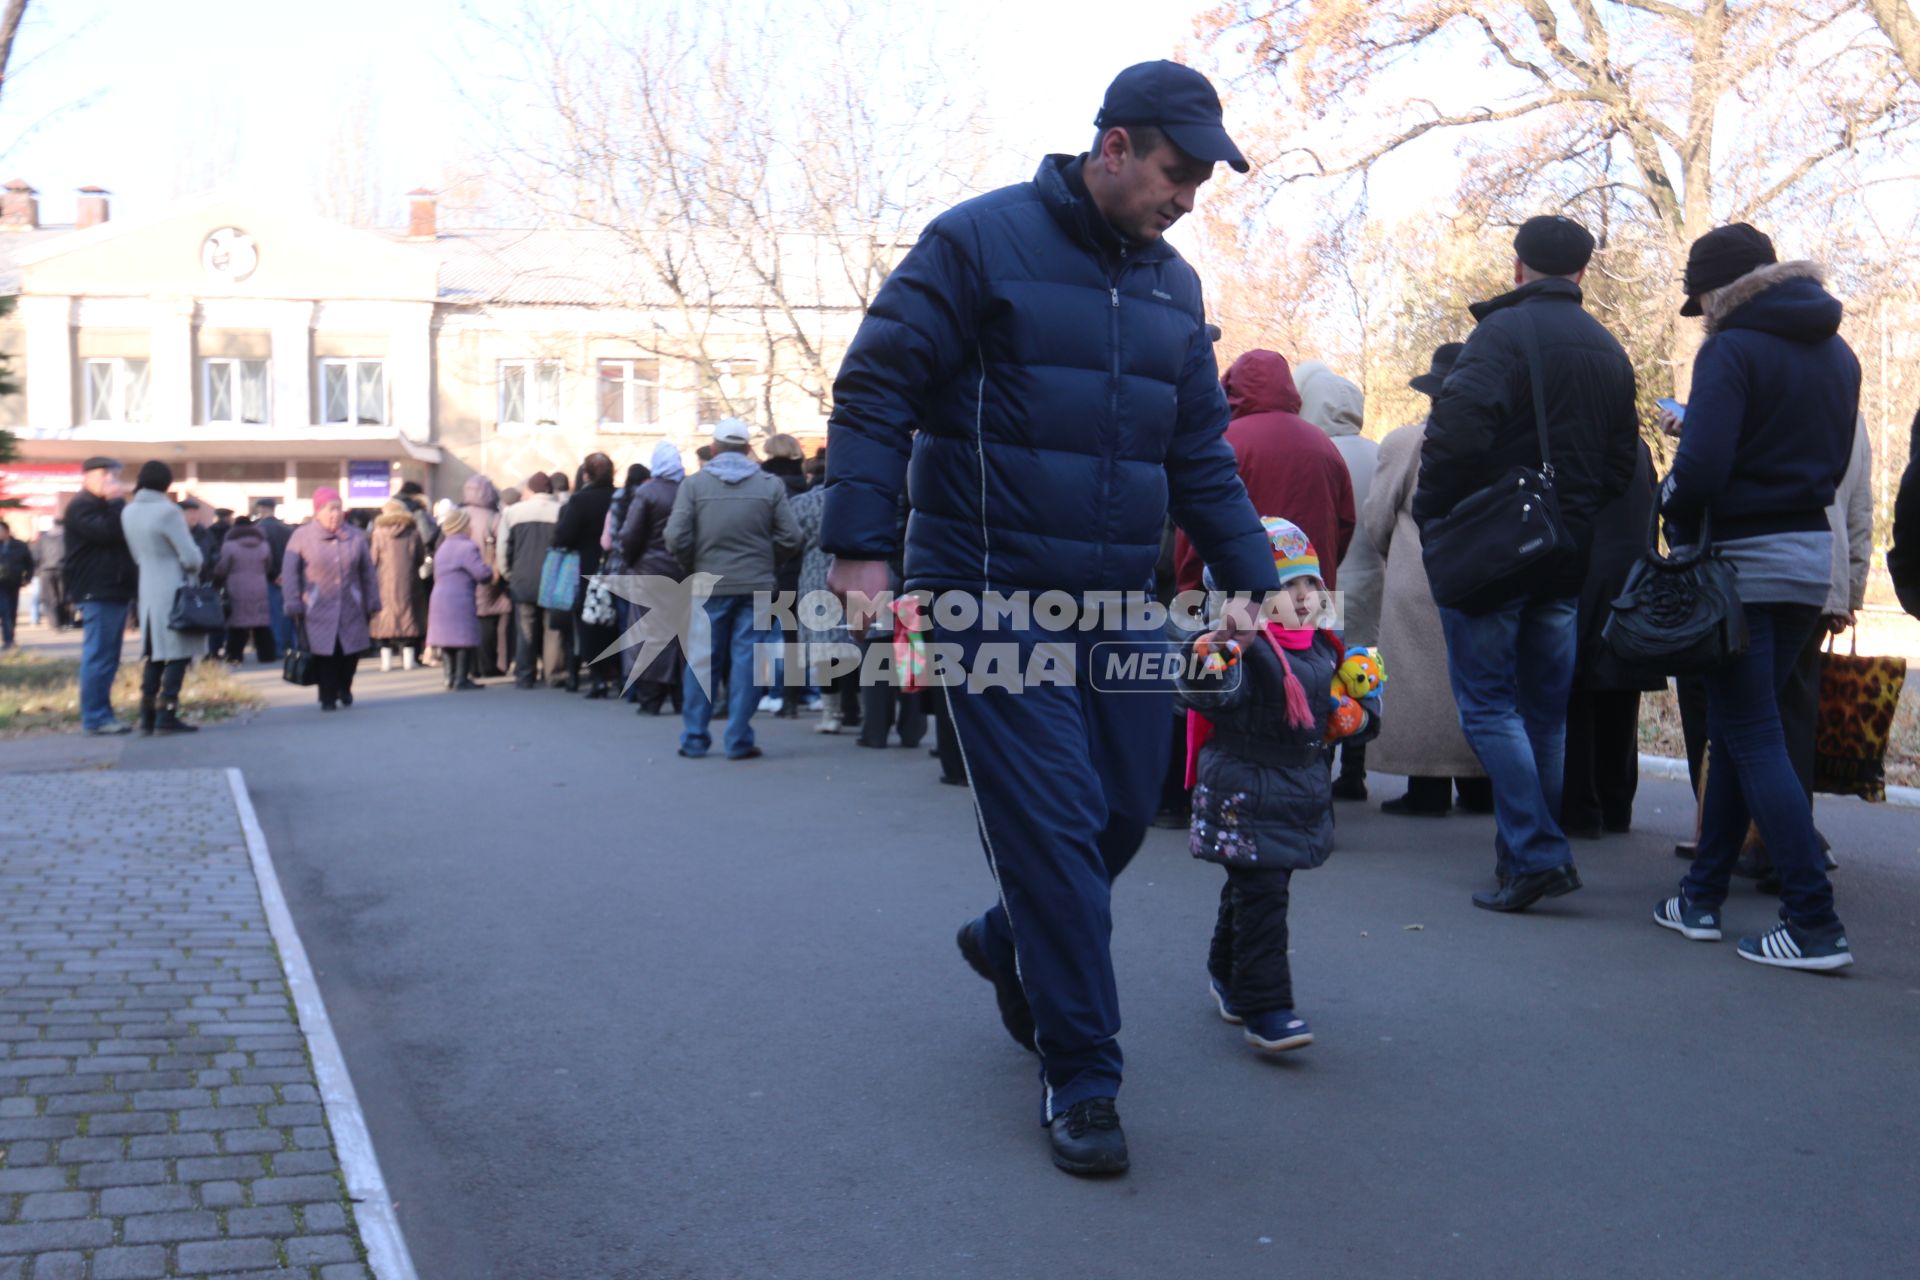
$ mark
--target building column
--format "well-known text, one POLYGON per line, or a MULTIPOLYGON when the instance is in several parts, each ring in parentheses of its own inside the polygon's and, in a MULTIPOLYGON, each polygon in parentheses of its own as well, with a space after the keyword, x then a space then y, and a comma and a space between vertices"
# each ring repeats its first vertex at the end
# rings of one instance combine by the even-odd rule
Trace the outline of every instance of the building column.
POLYGON ((164 298, 155 300, 150 358, 149 420, 156 426, 184 431, 194 425, 193 366, 194 344, 193 321, 197 305, 193 299, 164 298))
POLYGON ((315 304, 308 301, 275 303, 271 324, 272 361, 271 374, 273 399, 270 415, 275 428, 304 430, 314 425, 319 416, 313 397, 311 340, 315 304))
POLYGON ((64 432, 79 424, 83 416, 75 402, 75 380, 72 327, 74 300, 68 296, 46 296, 24 295, 18 300, 25 333, 24 389, 26 396, 26 423, 33 432, 64 432))
POLYGON ((390 332, 387 365, 392 422, 406 439, 421 444, 429 443, 432 435, 432 373, 434 304, 423 302, 394 305, 398 316, 390 332))

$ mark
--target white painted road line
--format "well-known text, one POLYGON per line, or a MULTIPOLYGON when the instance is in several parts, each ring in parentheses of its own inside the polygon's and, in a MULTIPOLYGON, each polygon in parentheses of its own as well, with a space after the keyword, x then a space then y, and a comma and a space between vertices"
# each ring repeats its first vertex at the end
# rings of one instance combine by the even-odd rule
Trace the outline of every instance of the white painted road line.
POLYGON ((369 1264, 377 1280, 417 1280, 417 1275, 403 1236, 342 1052, 336 1039, 317 982, 291 916, 240 768, 226 769, 263 904, 309 1050, 346 1185, 369 1264))

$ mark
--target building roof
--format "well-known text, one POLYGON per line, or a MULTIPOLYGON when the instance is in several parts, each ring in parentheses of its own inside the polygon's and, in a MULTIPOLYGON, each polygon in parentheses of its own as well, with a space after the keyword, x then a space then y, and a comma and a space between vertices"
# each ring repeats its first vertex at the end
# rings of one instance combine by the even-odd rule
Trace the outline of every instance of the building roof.
POLYGON ((72 226, 45 226, 34 229, 0 230, 0 296, 12 297, 20 291, 20 265, 17 258, 22 251, 42 245, 74 230, 72 226))
POLYGON ((409 240, 403 231, 385 234, 439 257, 439 297, 445 303, 671 307, 679 300, 666 279, 670 272, 687 281, 684 290, 695 305, 750 308, 765 305, 772 297, 767 274, 775 273, 787 302, 801 309, 859 309, 865 305, 864 291, 876 287, 880 274, 867 271, 868 241, 794 232, 780 236, 777 270, 770 253, 759 268, 736 243, 720 235, 661 234, 642 241, 629 233, 604 228, 459 230, 443 232, 432 242, 409 240))

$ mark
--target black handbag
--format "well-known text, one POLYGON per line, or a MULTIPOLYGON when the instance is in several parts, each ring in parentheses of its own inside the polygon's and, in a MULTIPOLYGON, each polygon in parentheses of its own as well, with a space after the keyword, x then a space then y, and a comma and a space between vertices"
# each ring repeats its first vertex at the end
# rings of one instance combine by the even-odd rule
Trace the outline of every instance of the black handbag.
POLYGON ((1518 465, 1494 482, 1474 492, 1422 528, 1423 559, 1435 602, 1471 614, 1483 614, 1528 593, 1554 561, 1574 549, 1559 511, 1547 428, 1543 368, 1532 317, 1519 307, 1542 464, 1538 470, 1518 465))
POLYGON ((1703 515, 1697 545, 1680 555, 1666 556, 1659 551, 1659 518, 1657 506, 1650 522, 1649 551, 1631 568, 1620 595, 1613 601, 1601 634, 1603 644, 1621 659, 1663 675, 1688 675, 1718 667, 1745 652, 1750 636, 1736 582, 1737 570, 1712 548, 1710 519, 1703 515))
POLYGON ((177 588, 169 614, 168 627, 175 631, 204 633, 226 630, 226 612, 219 588, 205 583, 188 582, 177 588))
POLYGON ((282 674, 284 682, 301 687, 312 687, 319 682, 303 618, 295 621, 293 643, 289 645, 282 659, 282 674))

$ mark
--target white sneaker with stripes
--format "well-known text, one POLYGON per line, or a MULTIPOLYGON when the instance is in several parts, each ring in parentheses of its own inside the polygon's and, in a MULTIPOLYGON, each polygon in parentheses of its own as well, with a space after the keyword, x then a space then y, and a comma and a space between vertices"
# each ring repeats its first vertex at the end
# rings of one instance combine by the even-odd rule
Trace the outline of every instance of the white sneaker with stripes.
POLYGON ((1688 939, 1703 941, 1719 941, 1723 937, 1716 911, 1703 910, 1688 903, 1683 896, 1674 896, 1665 900, 1656 907, 1653 918, 1656 924, 1678 932, 1688 939))
POLYGON ((1777 967, 1824 971, 1851 966, 1853 957, 1844 931, 1837 927, 1824 937, 1816 937, 1784 921, 1759 937, 1744 937, 1739 940, 1738 952, 1743 959, 1777 967))

